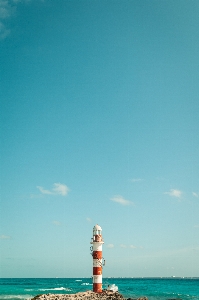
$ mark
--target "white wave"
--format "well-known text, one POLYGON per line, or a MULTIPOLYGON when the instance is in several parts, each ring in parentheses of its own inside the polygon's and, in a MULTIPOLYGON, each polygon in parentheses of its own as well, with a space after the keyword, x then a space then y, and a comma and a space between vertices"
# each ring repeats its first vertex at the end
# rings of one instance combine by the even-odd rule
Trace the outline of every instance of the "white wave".
POLYGON ((53 289, 55 290, 62 290, 71 291, 71 289, 62 287, 58 288, 53 289))
POLYGON ((77 281, 83 281, 81 280, 74 280, 77 281))
POLYGON ((93 284, 87 283, 83 283, 80 285, 91 285, 93 284))
POLYGON ((0 299, 6 299, 4 300, 9 299, 24 299, 22 300, 26 299, 30 299, 34 297, 35 296, 29 295, 25 294, 27 295, 2 295, 1 294, 0 299))
POLYGON ((39 289, 39 291, 43 291, 56 290, 60 290, 71 291, 71 289, 62 287, 58 288, 51 288, 43 289, 39 289))

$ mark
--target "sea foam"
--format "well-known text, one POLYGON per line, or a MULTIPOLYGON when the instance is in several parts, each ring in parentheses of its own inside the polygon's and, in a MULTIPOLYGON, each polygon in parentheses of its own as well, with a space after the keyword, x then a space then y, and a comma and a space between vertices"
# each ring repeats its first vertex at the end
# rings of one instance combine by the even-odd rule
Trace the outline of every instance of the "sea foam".
POLYGON ((60 288, 51 288, 43 289, 39 289, 39 291, 43 291, 56 290, 54 291, 58 290, 56 291, 60 290, 71 291, 71 289, 62 287, 58 287, 60 288))

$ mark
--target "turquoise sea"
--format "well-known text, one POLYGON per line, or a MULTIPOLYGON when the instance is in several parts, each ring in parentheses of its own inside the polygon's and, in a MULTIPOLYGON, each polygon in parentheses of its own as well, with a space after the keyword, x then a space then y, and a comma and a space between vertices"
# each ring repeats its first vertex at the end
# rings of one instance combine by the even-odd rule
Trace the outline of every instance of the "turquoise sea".
MULTIPOLYGON (((103 289, 107 288, 108 284, 115 284, 119 287, 119 292, 125 297, 135 298, 141 296, 147 296, 149 300, 166 300, 170 299, 195 300, 199 300, 199 278, 103 278, 103 289)), ((0 300, 20 300, 29 299, 39 294, 55 293, 64 294, 71 294, 88 290, 92 290, 92 278, 57 278, 45 279, 41 278, 27 279, 12 279, 0 279, 0 300)))

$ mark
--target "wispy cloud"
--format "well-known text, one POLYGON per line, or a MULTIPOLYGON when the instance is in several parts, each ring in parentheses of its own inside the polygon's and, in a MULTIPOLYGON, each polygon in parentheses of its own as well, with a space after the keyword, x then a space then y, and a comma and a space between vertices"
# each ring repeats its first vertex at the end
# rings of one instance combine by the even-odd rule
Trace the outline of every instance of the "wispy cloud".
POLYGON ((0 39, 2 40, 6 38, 10 33, 10 30, 6 28, 4 24, 0 21, 0 39))
POLYGON ((52 191, 44 189, 42 186, 37 186, 37 187, 42 194, 47 194, 51 195, 54 193, 52 191))
POLYGON ((114 244, 109 244, 108 243, 107 248, 113 248, 114 246, 114 244))
POLYGON ((135 183, 136 182, 140 182, 144 180, 140 178, 134 178, 130 180, 131 182, 135 183))
POLYGON ((0 39, 2 40, 6 38, 10 33, 10 29, 6 26, 7 20, 13 16, 16 10, 15 0, 0 0, 0 39))
POLYGON ((17 5, 20 3, 27 3, 32 1, 30 0, 0 0, 0 39, 2 40, 6 38, 10 33, 11 32, 9 28, 8 29, 7 21, 16 14, 17 9, 17 5))
POLYGON ((5 26, 5 20, 9 18, 11 16, 12 12, 12 8, 8 0, 0 0, 0 39, 4 39, 5 38, 10 34, 10 30, 5 26))
POLYGON ((88 217, 85 219, 89 222, 93 221, 92 220, 92 219, 88 217))
POLYGON ((0 239, 10 239, 12 237, 5 235, 0 235, 0 239))
POLYGON ((132 249, 136 249, 137 247, 133 245, 130 245, 131 250, 132 249))
POLYGON ((48 190, 44 188, 41 186, 37 186, 37 187, 42 194, 47 195, 57 195, 66 196, 68 194, 69 190, 69 188, 64 184, 58 183, 54 183, 53 186, 54 187, 50 190, 48 190))
POLYGON ((59 221, 53 221, 52 224, 56 226, 61 226, 61 222, 59 221))
POLYGON ((164 193, 164 194, 168 194, 169 196, 174 197, 181 198, 182 194, 182 191, 181 191, 177 189, 170 189, 170 191, 164 193))
POLYGON ((125 244, 121 244, 120 247, 123 248, 128 248, 126 247, 130 248, 129 247, 132 249, 143 249, 143 247, 141 246, 137 246, 133 245, 127 246, 125 244))
POLYGON ((14 8, 13 5, 12 7, 13 1, 11 0, 0 0, 0 18, 1 20, 6 19, 10 17, 14 11, 13 12, 14 8))
POLYGON ((195 197, 199 197, 198 193, 194 192, 192 192, 192 195, 195 197))
POLYGON ((115 195, 114 197, 109 200, 111 200, 125 206, 129 205, 133 205, 135 204, 131 201, 124 199, 123 196, 119 195, 115 195))

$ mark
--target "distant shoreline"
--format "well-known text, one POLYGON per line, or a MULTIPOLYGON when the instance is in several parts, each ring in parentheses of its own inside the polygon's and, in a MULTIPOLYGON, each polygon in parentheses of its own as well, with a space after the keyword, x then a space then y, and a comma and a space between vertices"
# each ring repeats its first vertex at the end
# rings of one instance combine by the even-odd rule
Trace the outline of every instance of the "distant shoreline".
MULTIPOLYGON (((198 277, 189 277, 183 276, 185 277, 174 276, 166 277, 162 276, 164 277, 103 277, 103 281, 105 278, 106 280, 109 279, 159 279, 157 280, 162 279, 199 279, 199 275, 198 277)), ((91 279, 91 277, 1 277, 0 279, 91 279)))

